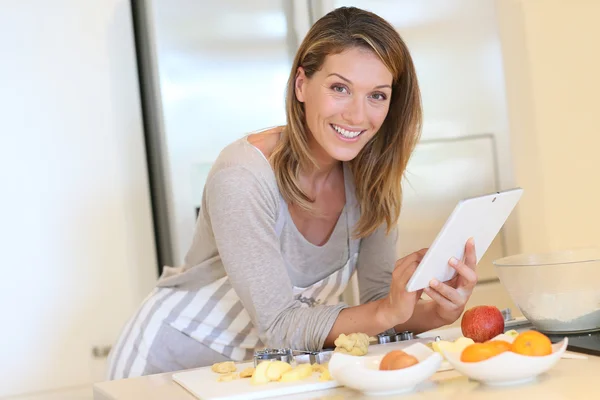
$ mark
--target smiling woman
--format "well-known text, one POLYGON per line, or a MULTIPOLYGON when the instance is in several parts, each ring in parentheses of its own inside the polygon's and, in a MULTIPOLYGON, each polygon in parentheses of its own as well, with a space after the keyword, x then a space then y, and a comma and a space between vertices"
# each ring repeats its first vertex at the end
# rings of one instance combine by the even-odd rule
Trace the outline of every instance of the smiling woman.
POLYGON ((308 33, 296 54, 287 88, 287 110, 288 125, 272 157, 278 182, 285 200, 307 210, 311 209, 310 200, 295 182, 296 171, 284 167, 299 165, 302 169, 319 168, 319 148, 338 161, 348 162, 356 179, 357 197, 362 213, 355 232, 360 238, 370 234, 384 221, 390 229, 399 216, 402 193, 400 179, 420 135, 421 115, 421 100, 415 69, 408 48, 393 27, 377 15, 353 8, 341 8, 321 18, 308 33), (318 146, 310 145, 310 141, 316 142, 318 146))
POLYGON ((160 280, 123 332, 110 357, 109 379, 122 378, 208 365, 229 360, 239 361, 251 358, 256 348, 290 348, 313 351, 332 346, 340 334, 363 333, 371 336, 392 328, 421 332, 453 322, 460 316, 476 282, 474 244, 467 244, 465 261, 451 264, 460 276, 449 284, 436 282, 428 292, 433 301, 421 301, 419 292, 406 293, 405 286, 423 256, 424 248, 396 261, 397 221, 400 212, 402 192, 400 183, 409 158, 420 135, 421 109, 419 89, 410 53, 396 31, 378 15, 358 9, 342 7, 324 16, 310 29, 296 55, 288 81, 286 104, 287 125, 248 135, 228 145, 219 155, 207 179, 194 238, 183 266, 165 268, 160 280), (358 275, 361 305, 351 307, 338 301, 354 272, 358 275))

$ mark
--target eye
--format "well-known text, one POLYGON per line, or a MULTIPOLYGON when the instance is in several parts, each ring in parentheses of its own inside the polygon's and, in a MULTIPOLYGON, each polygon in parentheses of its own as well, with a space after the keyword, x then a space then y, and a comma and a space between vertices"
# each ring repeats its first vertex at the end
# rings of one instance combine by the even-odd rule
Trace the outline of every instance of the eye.
POLYGON ((347 87, 337 84, 335 84, 331 86, 331 88, 334 92, 343 94, 344 93, 348 93, 348 91, 347 87))
POLYGON ((387 99, 387 96, 383 93, 375 93, 371 95, 372 98, 376 100, 382 101, 387 99))

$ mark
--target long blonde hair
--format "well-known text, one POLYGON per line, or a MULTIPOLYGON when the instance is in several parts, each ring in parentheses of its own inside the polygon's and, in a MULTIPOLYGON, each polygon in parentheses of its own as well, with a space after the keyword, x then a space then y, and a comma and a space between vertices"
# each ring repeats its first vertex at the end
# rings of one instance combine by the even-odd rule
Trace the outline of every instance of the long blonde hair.
POLYGON ((356 195, 361 212, 360 219, 354 229, 354 236, 360 238, 365 237, 374 232, 382 223, 386 222, 388 234, 399 218, 402 202, 402 191, 401 182, 409 159, 420 137, 422 116, 420 91, 413 62, 407 47, 395 29, 386 21, 375 14, 353 7, 341 7, 329 13, 317 21, 308 32, 296 54, 287 84, 286 99, 286 110, 287 124, 276 147, 270 157, 280 191, 286 202, 297 205, 303 209, 310 210, 312 201, 300 187, 298 178, 300 172, 317 166, 315 159, 311 156, 308 144, 308 131, 303 104, 295 96, 295 84, 298 67, 302 67, 308 79, 323 66, 326 56, 339 53, 354 47, 366 48, 374 52, 393 75, 392 92, 389 111, 380 129, 349 164, 355 180, 356 195))

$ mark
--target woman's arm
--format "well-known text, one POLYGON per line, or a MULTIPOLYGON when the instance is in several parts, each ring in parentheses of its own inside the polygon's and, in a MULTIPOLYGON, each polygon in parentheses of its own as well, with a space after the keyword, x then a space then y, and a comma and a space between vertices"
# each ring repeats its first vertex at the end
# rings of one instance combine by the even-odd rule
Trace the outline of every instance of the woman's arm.
MULTIPOLYGON (((448 264, 457 271, 456 276, 448 282, 443 283, 432 281, 432 285, 423 291, 433 300, 419 300, 415 306, 414 311, 408 320, 400 323, 395 326, 396 331, 410 331, 416 334, 441 327, 452 323, 460 317, 468 301, 477 282, 475 248, 473 243, 470 239, 465 246, 465 260, 455 260, 454 265, 450 259, 448 264)), ((397 228, 393 229, 389 235, 385 235, 385 225, 376 231, 370 236, 362 240, 359 256, 358 269, 359 287, 361 294, 361 302, 365 302, 380 299, 385 299, 389 293, 390 284, 394 279, 392 271, 397 267, 393 260, 396 256, 397 236, 397 228)), ((424 255, 426 248, 419 251, 424 255)))
POLYGON ((206 185, 205 202, 208 220, 216 245, 234 291, 249 314, 264 345, 271 347, 290 347, 298 349, 319 350, 325 345, 330 346, 340 333, 363 332, 374 335, 393 326, 395 319, 390 318, 390 311, 395 312, 385 300, 377 301, 355 307, 340 304, 331 306, 301 307, 301 303, 294 298, 292 285, 280 249, 280 242, 274 230, 279 208, 279 194, 274 183, 243 166, 237 165, 219 170, 209 177, 206 185))
MULTIPOLYGON (((388 296, 397 259, 397 249, 398 231, 396 226, 386 236, 385 227, 387 226, 383 225, 367 237, 362 239, 357 266, 361 303, 383 300, 388 296)), ((415 304, 414 311, 408 320, 394 326, 397 331, 410 331, 416 334, 446 325, 435 313, 435 302, 422 299, 415 304)), ((377 333, 380 333, 392 327, 388 326, 377 333)), ((420 251, 424 254, 424 249, 420 251)))
POLYGON ((384 297, 359 306, 349 308, 341 311, 326 340, 326 345, 330 346, 340 333, 363 332, 373 336, 399 324, 410 322, 421 294, 421 291, 409 293, 405 288, 407 283, 424 255, 424 252, 415 252, 397 261, 391 276, 388 294, 384 297))
POLYGON ((435 311, 436 304, 434 301, 428 300, 420 299, 416 305, 413 314, 409 320, 404 323, 396 325, 395 328, 396 332, 409 331, 414 333, 415 335, 420 333, 439 328, 447 324, 438 317, 435 311))

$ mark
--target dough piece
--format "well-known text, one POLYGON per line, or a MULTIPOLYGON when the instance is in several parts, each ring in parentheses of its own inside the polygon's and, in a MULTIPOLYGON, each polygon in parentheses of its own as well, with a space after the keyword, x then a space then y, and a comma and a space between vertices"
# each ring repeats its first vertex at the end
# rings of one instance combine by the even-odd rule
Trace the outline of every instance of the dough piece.
POLYGON ((250 378, 253 376, 255 369, 254 367, 248 367, 241 371, 240 374, 240 378, 250 378))
POLYGON ((220 375, 217 380, 219 382, 229 382, 233 380, 238 379, 239 377, 237 373, 226 373, 220 375))
POLYGON ((228 361, 226 362, 216 363, 212 365, 211 370, 214 372, 221 374, 227 374, 233 372, 235 372, 237 369, 233 361, 228 361))
POLYGON ((362 333, 352 333, 349 335, 341 334, 334 342, 336 347, 334 351, 357 356, 361 356, 367 354, 368 350, 369 342, 369 335, 362 333))

